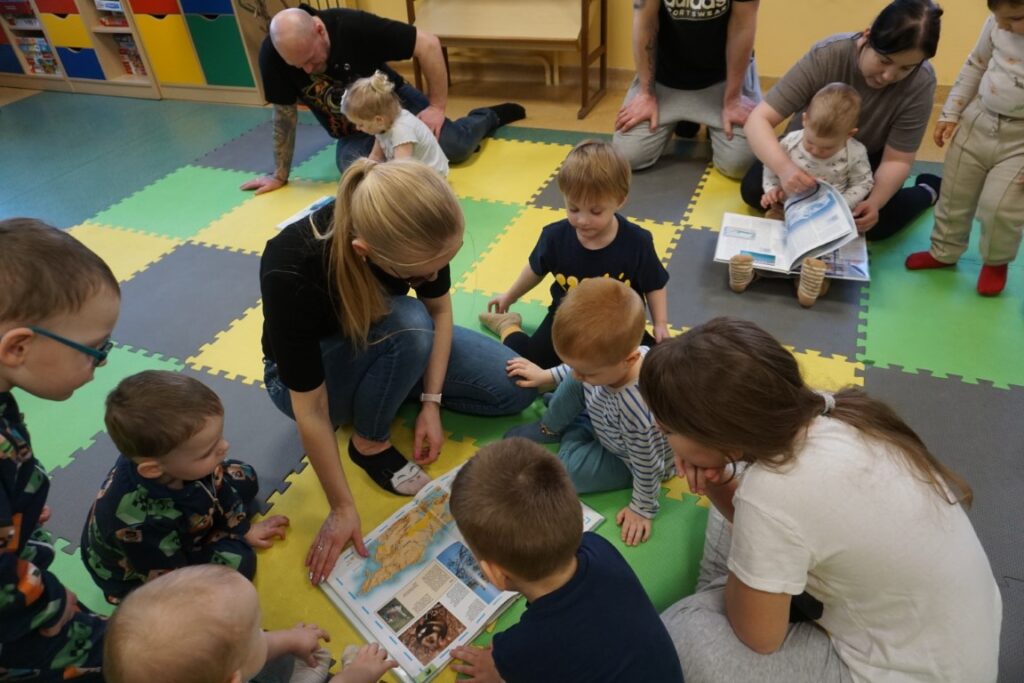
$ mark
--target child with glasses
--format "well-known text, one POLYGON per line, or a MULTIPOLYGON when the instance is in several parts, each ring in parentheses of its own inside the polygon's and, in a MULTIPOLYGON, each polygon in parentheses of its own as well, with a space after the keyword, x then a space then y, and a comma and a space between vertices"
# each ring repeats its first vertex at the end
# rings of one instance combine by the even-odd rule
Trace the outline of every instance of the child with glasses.
POLYGON ((107 431, 121 453, 100 490, 83 529, 80 554, 90 574, 112 604, 117 604, 131 591, 155 577, 184 566, 213 563, 229 566, 251 579, 256 569, 255 547, 270 547, 273 538, 283 538, 289 519, 278 514, 253 524, 250 509, 259 487, 253 467, 238 461, 225 459, 230 445, 224 438, 224 409, 216 393, 194 378, 168 371, 145 371, 124 379, 107 397, 105 420, 107 431))
POLYGON ((100 668, 106 621, 78 603, 76 597, 51 570, 55 552, 49 535, 42 527, 49 516, 46 500, 49 487, 49 477, 33 453, 30 436, 12 391, 16 388, 45 400, 63 401, 92 379, 96 368, 104 363, 120 307, 119 284, 109 268, 98 256, 67 233, 34 219, 18 218, 0 221, 0 644, 0 677, 39 681, 102 681, 100 668))

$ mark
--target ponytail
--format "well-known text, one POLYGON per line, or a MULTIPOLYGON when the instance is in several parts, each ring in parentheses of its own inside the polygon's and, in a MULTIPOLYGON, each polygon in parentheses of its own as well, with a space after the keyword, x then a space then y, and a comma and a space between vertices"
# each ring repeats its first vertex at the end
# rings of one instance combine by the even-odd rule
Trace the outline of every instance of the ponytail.
POLYGON ((359 79, 350 85, 342 97, 341 106, 342 113, 350 119, 361 122, 370 121, 379 115, 387 122, 393 122, 401 110, 401 103, 396 93, 394 84, 383 71, 378 70, 372 76, 359 79))

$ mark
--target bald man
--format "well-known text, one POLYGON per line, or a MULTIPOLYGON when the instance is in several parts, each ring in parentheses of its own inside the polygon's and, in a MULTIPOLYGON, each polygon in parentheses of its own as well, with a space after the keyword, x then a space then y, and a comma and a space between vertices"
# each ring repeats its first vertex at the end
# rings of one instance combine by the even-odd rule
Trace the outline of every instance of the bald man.
POLYGON ((336 163, 342 173, 357 157, 369 155, 375 138, 356 130, 339 109, 344 90, 356 79, 372 75, 378 68, 388 74, 405 109, 417 115, 431 130, 451 163, 461 163, 476 151, 481 140, 499 127, 525 117, 524 108, 512 102, 470 111, 467 116, 452 122, 444 116, 447 102, 447 73, 438 37, 410 25, 351 9, 316 10, 306 5, 284 10, 274 16, 259 55, 265 96, 274 106, 274 174, 243 183, 242 190, 255 190, 257 194, 275 190, 288 182, 294 150, 298 102, 307 105, 327 132, 337 140, 336 163), (406 60, 417 57, 427 81, 429 99, 387 66, 385 62, 406 60))

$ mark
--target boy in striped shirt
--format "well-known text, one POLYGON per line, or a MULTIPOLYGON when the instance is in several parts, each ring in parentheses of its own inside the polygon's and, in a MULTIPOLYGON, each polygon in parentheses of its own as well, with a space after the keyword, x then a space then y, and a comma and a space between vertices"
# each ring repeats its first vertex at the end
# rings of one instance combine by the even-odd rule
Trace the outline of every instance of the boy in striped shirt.
POLYGON ((633 547, 651 536, 653 519, 658 512, 661 482, 674 475, 672 451, 639 392, 638 381, 641 365, 648 348, 640 345, 645 325, 644 305, 637 293, 621 282, 607 277, 584 280, 570 290, 555 314, 551 337, 556 351, 565 363, 545 371, 522 357, 508 361, 508 375, 518 377, 520 386, 536 387, 558 385, 542 421, 512 429, 505 436, 522 436, 541 442, 560 442, 558 453, 579 494, 633 487, 630 503, 615 516, 624 542, 633 547))

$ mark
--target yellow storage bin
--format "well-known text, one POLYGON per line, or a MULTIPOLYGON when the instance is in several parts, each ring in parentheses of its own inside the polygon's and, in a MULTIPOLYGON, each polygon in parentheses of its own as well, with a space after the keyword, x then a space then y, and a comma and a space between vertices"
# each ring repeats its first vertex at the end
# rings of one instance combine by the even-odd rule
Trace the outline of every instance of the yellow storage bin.
POLYGON ((93 48, 89 34, 81 16, 77 14, 69 14, 65 16, 47 13, 40 13, 40 18, 46 33, 54 47, 93 48))
POLYGON ((204 75, 192 44, 184 18, 181 14, 159 16, 136 14, 135 19, 145 51, 149 58, 157 79, 160 83, 190 85, 205 85, 204 75))

